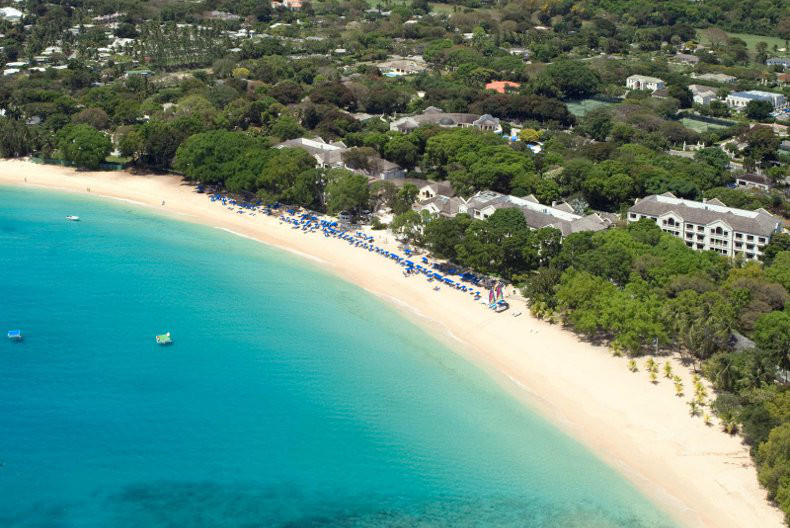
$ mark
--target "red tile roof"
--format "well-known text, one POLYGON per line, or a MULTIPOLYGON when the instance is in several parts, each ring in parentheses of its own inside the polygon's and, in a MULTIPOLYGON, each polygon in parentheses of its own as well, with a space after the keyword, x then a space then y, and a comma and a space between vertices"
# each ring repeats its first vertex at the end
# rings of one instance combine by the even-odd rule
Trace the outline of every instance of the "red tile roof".
POLYGON ((517 88, 521 85, 519 83, 508 81, 492 81, 485 85, 485 90, 493 90, 501 94, 505 93, 507 87, 513 88, 517 88))

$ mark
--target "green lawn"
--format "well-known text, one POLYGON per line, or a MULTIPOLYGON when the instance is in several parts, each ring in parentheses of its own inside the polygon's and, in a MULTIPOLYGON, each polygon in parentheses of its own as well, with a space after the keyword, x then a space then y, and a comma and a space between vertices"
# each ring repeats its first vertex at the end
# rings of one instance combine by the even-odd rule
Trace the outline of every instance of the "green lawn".
POLYGON ((613 105, 614 103, 605 102, 592 99, 584 99, 580 100, 575 100, 566 102, 569 111, 576 117, 582 117, 592 110, 596 108, 613 105))
POLYGON ((727 128, 726 126, 709 123, 693 119, 687 118, 682 118, 680 121, 684 126, 693 130, 698 133, 703 133, 710 130, 714 130, 718 129, 727 128))
MULTIPOLYGON (((785 41, 777 37, 750 34, 730 33, 728 31, 728 35, 741 39, 746 42, 748 50, 755 53, 756 49, 757 43, 765 41, 768 46, 768 54, 771 54, 775 44, 778 48, 785 48, 785 41)), ((709 40, 704 35, 704 30, 697 30, 697 36, 701 44, 710 44, 709 40)))

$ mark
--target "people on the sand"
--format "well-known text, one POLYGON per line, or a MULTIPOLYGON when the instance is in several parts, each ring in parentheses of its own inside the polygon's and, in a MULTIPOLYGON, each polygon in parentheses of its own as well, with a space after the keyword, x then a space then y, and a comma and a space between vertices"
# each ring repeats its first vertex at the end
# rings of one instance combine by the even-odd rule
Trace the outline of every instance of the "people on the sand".
MULTIPOLYGON (((477 288, 484 290, 495 290, 502 296, 504 283, 492 278, 479 276, 459 269, 450 263, 430 263, 427 256, 421 256, 421 264, 416 264, 407 258, 413 258, 419 262, 419 258, 413 250, 402 244, 398 244, 398 249, 404 252, 405 258, 386 248, 377 246, 375 241, 385 247, 389 242, 387 237, 380 235, 374 237, 362 231, 351 232, 342 227, 335 221, 321 219, 311 212, 300 213, 300 209, 294 208, 280 210, 282 205, 278 203, 263 206, 261 200, 256 203, 240 201, 215 192, 210 198, 212 202, 218 201, 224 207, 241 215, 255 216, 259 212, 271 217, 279 214, 277 219, 279 224, 288 223, 293 230, 300 230, 304 234, 319 232, 326 238, 334 238, 339 239, 365 251, 374 252, 403 266, 402 275, 407 278, 413 275, 422 276, 430 283, 435 283, 432 290, 439 291, 443 285, 471 295, 474 302, 481 301, 481 293, 477 288)), ((521 316, 521 312, 511 314, 515 317, 521 316)), ((488 306, 488 302, 482 300, 481 304, 488 306)), ((514 287, 513 294, 518 293, 514 287)), ((166 205, 163 199, 162 206, 166 205)))

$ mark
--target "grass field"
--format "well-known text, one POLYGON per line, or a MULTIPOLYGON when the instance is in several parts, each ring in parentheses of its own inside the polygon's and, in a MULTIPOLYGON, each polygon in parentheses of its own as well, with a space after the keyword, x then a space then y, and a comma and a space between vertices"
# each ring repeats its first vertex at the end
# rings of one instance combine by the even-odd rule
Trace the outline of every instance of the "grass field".
POLYGON ((577 100, 566 102, 569 111, 576 117, 582 117, 595 108, 610 106, 614 104, 614 103, 605 102, 592 99, 584 99, 580 100, 577 100))
MULTIPOLYGON (((728 35, 741 39, 746 42, 748 50, 755 53, 756 49, 757 43, 765 41, 768 46, 768 52, 770 55, 775 44, 779 48, 785 48, 785 41, 777 37, 750 34, 730 33, 728 31, 728 35)), ((710 44, 710 42, 704 35, 704 30, 697 30, 697 36, 701 44, 710 44)))
POLYGON ((705 122, 693 119, 687 118, 682 118, 680 121, 684 126, 693 130, 698 133, 702 133, 711 130, 726 128, 728 128, 724 126, 705 122))

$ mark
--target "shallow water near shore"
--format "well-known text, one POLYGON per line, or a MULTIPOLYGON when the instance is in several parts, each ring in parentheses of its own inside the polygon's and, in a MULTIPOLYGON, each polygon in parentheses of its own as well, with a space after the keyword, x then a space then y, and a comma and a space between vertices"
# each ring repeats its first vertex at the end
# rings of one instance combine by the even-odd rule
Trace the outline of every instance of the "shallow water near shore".
POLYGON ((0 330, 22 329, 23 343, 0 342, 0 527, 147 527, 390 526, 669 527, 673 523, 614 470, 513 398, 480 370, 408 321, 393 306, 295 256, 213 229, 163 218, 146 208, 65 194, 0 187, 0 330), (158 348, 153 335, 171 331, 175 345, 158 348), (67 214, 80 215, 81 222, 66 222, 67 214))

